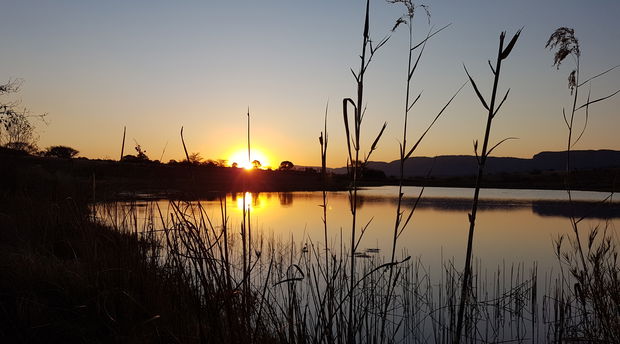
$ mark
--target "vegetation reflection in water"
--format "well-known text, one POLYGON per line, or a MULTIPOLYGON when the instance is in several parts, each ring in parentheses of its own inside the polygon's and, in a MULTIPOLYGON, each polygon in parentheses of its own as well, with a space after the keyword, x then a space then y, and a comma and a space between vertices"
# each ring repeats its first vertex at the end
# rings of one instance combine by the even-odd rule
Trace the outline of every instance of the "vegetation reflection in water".
MULTIPOLYGON (((564 193, 560 191, 526 190, 483 190, 482 194, 479 235, 477 245, 477 255, 490 269, 499 262, 528 262, 537 261, 541 267, 552 267, 557 263, 552 248, 552 239, 567 232, 568 203, 563 201, 564 193)), ((242 220, 244 203, 247 210, 251 211, 252 228, 259 231, 264 235, 282 239, 291 237, 298 241, 309 239, 320 243, 323 235, 320 204, 321 192, 254 192, 226 194, 228 226, 237 230, 242 220)), ((452 188, 427 188, 426 195, 419 203, 411 229, 402 236, 402 246, 410 255, 422 257, 422 261, 433 269, 439 269, 443 259, 459 256, 461 248, 466 239, 463 221, 472 202, 466 196, 472 190, 452 188)), ((385 234, 392 224, 392 213, 396 205, 391 186, 361 190, 358 207, 362 224, 371 222, 360 247, 365 253, 368 249, 375 254, 376 248, 385 253, 389 244, 385 234)), ((585 192, 577 195, 582 204, 578 209, 584 209, 585 222, 592 228, 602 221, 608 221, 612 227, 617 227, 620 216, 620 203, 616 202, 602 205, 595 202, 606 195, 602 193, 585 192)), ((348 219, 348 196, 346 192, 329 192, 328 215, 332 230, 330 241, 339 241, 341 227, 346 226, 348 219)), ((216 198, 199 201, 213 219, 220 219, 220 201, 216 198)), ((143 228, 149 216, 147 206, 135 208, 138 213, 131 228, 143 228)), ((129 209, 145 202, 118 202, 116 206, 129 209)), ((169 209, 168 200, 157 201, 161 209, 169 209)), ((114 215, 103 216, 103 206, 98 214, 110 220, 114 215)), ((123 217, 119 211, 116 221, 123 217)), ((415 194, 415 190, 410 190, 407 194, 415 194)))

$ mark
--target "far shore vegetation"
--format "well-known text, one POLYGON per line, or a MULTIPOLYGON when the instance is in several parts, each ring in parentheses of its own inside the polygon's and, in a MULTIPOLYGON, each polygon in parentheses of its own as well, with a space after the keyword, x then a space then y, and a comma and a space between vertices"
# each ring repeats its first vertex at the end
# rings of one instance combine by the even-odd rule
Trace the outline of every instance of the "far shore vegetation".
MULTIPOLYGON (((295 166, 289 161, 283 161, 277 169, 262 169, 256 168, 249 170, 234 166, 228 166, 217 160, 208 160, 201 162, 171 161, 167 163, 145 159, 127 158, 121 161, 94 159, 75 157, 78 151, 72 147, 54 146, 35 154, 12 148, 0 148, 0 159, 4 165, 19 165, 23 170, 38 169, 53 174, 61 174, 73 180, 85 183, 90 182, 95 178, 95 185, 101 199, 117 199, 128 193, 168 196, 182 195, 197 198, 214 192, 271 191, 319 191, 326 187, 330 190, 346 190, 349 181, 347 173, 338 169, 326 169, 327 185, 323 180, 320 167, 295 166), (243 184, 242 180, 252 180, 249 184, 243 184)), ((563 169, 538 170, 487 173, 481 185, 486 188, 564 190, 563 169)), ((620 183, 615 182, 620 175, 620 167, 612 165, 606 167, 585 168, 574 171, 573 190, 606 191, 620 191, 620 183)), ((428 175, 404 177, 401 183, 405 186, 452 187, 471 188, 475 183, 475 175, 460 174, 462 175, 428 175)), ((360 186, 399 185, 401 179, 396 176, 386 175, 385 171, 364 166, 360 180, 360 186)))

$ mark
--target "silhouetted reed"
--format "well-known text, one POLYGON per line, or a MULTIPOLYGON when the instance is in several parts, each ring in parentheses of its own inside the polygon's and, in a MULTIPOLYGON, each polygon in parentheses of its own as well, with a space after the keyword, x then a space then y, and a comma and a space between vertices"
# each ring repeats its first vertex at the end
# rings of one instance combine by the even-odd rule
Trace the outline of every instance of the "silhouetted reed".
MULTIPOLYGON (((580 224, 586 216, 578 215, 584 212, 575 208, 579 205, 572 198, 572 177, 571 150, 582 138, 588 125, 590 105, 609 99, 618 94, 620 90, 603 97, 592 100, 590 89, 585 100, 580 104, 579 92, 583 86, 590 85, 592 81, 614 70, 617 65, 580 82, 580 62, 581 52, 579 42, 572 28, 560 27, 552 33, 544 47, 554 50, 554 65, 558 68, 567 57, 573 57, 574 66, 568 77, 568 87, 573 97, 569 115, 563 108, 563 115, 567 130, 565 187, 569 200, 569 218, 573 236, 560 235, 555 241, 557 257, 561 273, 553 290, 549 291, 550 296, 548 309, 554 308, 553 315, 548 315, 554 340, 561 341, 584 340, 594 342, 620 342, 620 293, 617 236, 613 228, 609 228, 609 223, 605 222, 590 229, 587 239, 580 238, 584 227, 580 224), (575 118, 583 110, 583 126, 575 140, 575 118), (563 244, 568 241, 568 248, 563 244)), ((611 200, 613 193, 601 202, 601 204, 611 200)))
POLYGON ((121 161, 123 160, 124 152, 125 143, 126 133, 126 126, 124 126, 123 135, 122 143, 121 147, 121 151, 119 161, 121 161))
POLYGON ((356 305, 356 288, 359 283, 356 267, 357 249, 364 232, 368 225, 361 227, 359 236, 357 230, 358 193, 358 180, 363 167, 375 149, 386 127, 385 123, 374 140, 366 156, 361 161, 360 152, 361 130, 363 118, 365 114, 364 95, 364 78, 367 70, 376 52, 388 42, 390 35, 386 36, 374 45, 370 37, 369 10, 371 0, 367 0, 366 5, 360 57, 360 66, 357 73, 351 69, 356 82, 357 90, 357 96, 355 101, 350 98, 343 99, 343 114, 348 156, 347 166, 351 180, 349 189, 351 218, 350 251, 348 305, 347 335, 349 344, 354 342, 359 324, 354 313, 354 309, 356 305), (354 112, 351 131, 348 110, 349 105, 353 107, 354 112))
POLYGON ((411 219, 424 190, 424 187, 411 207, 407 216, 403 217, 405 211, 402 211, 403 199, 404 166, 406 161, 411 158, 416 149, 426 135, 463 87, 463 85, 445 105, 410 149, 407 143, 407 131, 409 115, 415 105, 421 97, 421 92, 414 100, 410 97, 413 77, 416 71, 429 39, 449 26, 449 24, 435 31, 431 29, 422 41, 414 45, 413 21, 416 9, 423 9, 430 20, 430 14, 426 5, 417 5, 409 0, 387 0, 391 3, 402 3, 406 8, 406 13, 396 21, 393 31, 403 24, 408 27, 408 60, 406 72, 406 80, 404 108, 403 136, 399 152, 399 169, 400 173, 396 212, 392 241, 392 248, 390 253, 388 282, 381 320, 381 326, 380 343, 385 340, 385 329, 388 311, 393 301, 394 292, 400 271, 394 271, 397 266, 396 255, 397 241, 411 219), (413 52, 418 50, 416 58, 413 52))
MULTIPOLYGON (((214 220, 207 215, 212 212, 199 202, 171 201, 128 206, 121 218, 131 219, 128 224, 157 244, 151 254, 165 271, 178 271, 183 283, 195 290, 199 305, 187 305, 187 311, 200 320, 202 335, 226 338, 227 342, 259 342, 268 338, 279 342, 348 343, 348 321, 349 278, 347 274, 351 261, 342 236, 326 250, 310 238, 277 240, 264 233, 254 236, 256 252, 250 271, 243 270, 243 253, 240 233, 224 228, 224 219, 214 220), (135 214, 140 208, 146 221, 133 222, 141 217, 135 214), (153 229, 162 225, 163 231, 153 229), (245 282, 249 287, 246 295, 245 282)), ((395 342, 422 343, 431 340, 444 343, 452 341, 455 328, 460 276, 452 261, 446 261, 436 276, 419 260, 406 259, 400 262, 392 280, 388 278, 389 267, 393 265, 371 250, 357 254, 359 277, 353 289, 356 293, 354 308, 357 324, 354 342, 365 343, 395 342), (393 298, 385 315, 386 291, 392 287, 393 298), (383 317, 388 317, 388 326, 382 327, 383 317)), ((534 338, 540 329, 535 265, 529 272, 523 264, 498 266, 496 271, 482 270, 478 263, 473 267, 471 296, 475 300, 467 310, 463 338, 469 341, 484 340, 489 341, 534 338)))
MULTIPOLYGON (((470 227, 469 228, 466 257, 465 264, 463 270, 463 276, 459 306, 456 333, 454 339, 454 343, 460 343, 463 328, 464 314, 470 291, 471 277, 471 265, 475 224, 478 206, 478 202, 480 189, 487 158, 494 149, 507 140, 506 138, 490 148, 488 147, 492 122, 495 117, 507 98, 510 90, 509 89, 496 107, 496 101, 499 79, 503 60, 507 59, 522 31, 518 30, 505 48, 504 41, 506 33, 502 32, 499 39, 499 48, 495 67, 494 69, 489 60, 489 66, 494 76, 493 87, 489 104, 488 105, 485 99, 479 90, 476 84, 465 67, 465 71, 475 92, 483 106, 488 112, 485 133, 483 141, 482 150, 478 162, 478 169, 471 213, 468 214, 470 227)), ((474 150, 477 156, 478 140, 474 141, 474 150)))

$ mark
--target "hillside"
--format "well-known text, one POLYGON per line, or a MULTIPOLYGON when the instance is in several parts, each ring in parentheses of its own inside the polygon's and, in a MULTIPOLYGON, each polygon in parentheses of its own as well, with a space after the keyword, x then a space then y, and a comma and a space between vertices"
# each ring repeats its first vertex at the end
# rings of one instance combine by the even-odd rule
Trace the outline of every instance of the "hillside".
MULTIPOLYGON (((469 155, 444 155, 433 157, 414 157, 407 160, 405 164, 405 178, 421 177, 429 175, 436 177, 451 177, 472 176, 477 173, 477 157, 469 155)), ((546 151, 536 154, 530 159, 507 157, 488 157, 486 170, 487 174, 520 173, 546 171, 561 171, 566 169, 566 151, 555 152, 546 151)), ((620 167, 620 151, 610 150, 581 150, 571 152, 571 168, 575 170, 585 170, 620 167)), ((368 163, 368 168, 382 171, 389 177, 397 177, 399 173, 399 160, 388 162, 376 162, 372 161, 368 163)), ((346 173, 346 167, 334 169, 334 173, 346 173)))

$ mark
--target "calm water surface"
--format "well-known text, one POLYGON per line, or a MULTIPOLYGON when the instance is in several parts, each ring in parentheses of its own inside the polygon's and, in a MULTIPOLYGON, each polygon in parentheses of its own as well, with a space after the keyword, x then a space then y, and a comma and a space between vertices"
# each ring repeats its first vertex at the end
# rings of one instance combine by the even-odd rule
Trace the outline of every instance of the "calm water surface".
MULTIPOLYGON (((608 194, 596 192, 573 192, 574 206, 569 205, 566 191, 485 189, 481 193, 481 201, 476 226, 474 253, 485 268, 494 269, 502 264, 525 263, 527 267, 535 261, 544 272, 557 265, 554 253, 554 238, 571 233, 569 216, 586 217, 580 224, 581 230, 587 231, 596 226, 604 226, 615 234, 620 218, 620 203, 608 194), (607 198, 607 204, 600 203, 607 198)), ((423 263, 435 270, 443 261, 454 258, 457 268, 461 269, 466 246, 468 227, 467 215, 471 208, 473 189, 461 188, 429 188, 425 189, 411 221, 397 243, 401 256, 420 257, 423 263)), ((284 242, 294 240, 300 247, 304 241, 311 241, 321 248, 324 244, 322 192, 245 193, 246 205, 249 209, 253 232, 266 238, 284 242)), ((394 225, 398 188, 394 186, 367 188, 360 191, 361 203, 358 214, 358 228, 368 225, 358 251, 379 249, 379 253, 388 254, 394 225)), ((341 238, 348 247, 351 227, 351 216, 347 192, 329 192, 327 218, 330 244, 339 247, 341 238)), ((240 193, 225 196, 229 226, 238 232, 242 221, 244 195, 240 193)), ((154 209, 145 202, 134 203, 120 202, 120 208, 137 207, 136 225, 139 229, 154 209)), ((215 226, 222 223, 220 200, 200 200, 215 226)), ((420 191, 418 187, 405 187, 405 212, 408 212, 420 191)), ((159 200, 158 204, 163 214, 170 213, 169 202, 159 200)), ((101 208, 99 216, 109 218, 119 216, 101 208)))

